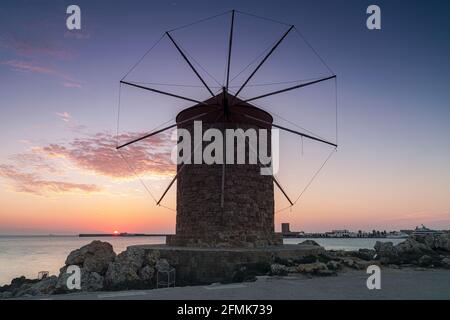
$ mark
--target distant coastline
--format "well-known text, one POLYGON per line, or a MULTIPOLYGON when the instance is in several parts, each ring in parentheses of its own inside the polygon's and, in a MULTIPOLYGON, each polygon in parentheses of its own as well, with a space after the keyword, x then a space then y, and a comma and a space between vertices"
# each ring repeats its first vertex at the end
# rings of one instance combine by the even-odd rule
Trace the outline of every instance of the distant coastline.
POLYGON ((153 234, 133 233, 117 233, 106 234, 102 233, 100 234, 80 234, 77 236, 82 237, 164 237, 169 235, 171 234, 153 234))

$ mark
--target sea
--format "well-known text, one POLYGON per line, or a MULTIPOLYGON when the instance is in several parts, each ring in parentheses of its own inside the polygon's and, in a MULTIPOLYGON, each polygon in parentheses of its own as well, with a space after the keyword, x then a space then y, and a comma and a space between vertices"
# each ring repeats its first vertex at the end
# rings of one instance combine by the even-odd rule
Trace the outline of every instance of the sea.
MULTIPOLYGON (((25 276, 32 279, 37 277, 39 271, 48 271, 51 275, 55 275, 59 274, 59 270, 64 264, 66 257, 71 251, 76 249, 95 240, 107 241, 112 245, 115 252, 119 253, 125 250, 129 246, 143 244, 165 244, 165 237, 98 237, 58 236, 0 236, 0 285, 9 284, 14 277, 25 276)), ((404 239, 368 238, 342 238, 338 239, 332 238, 318 238, 312 239, 328 250, 357 250, 361 248, 365 248, 372 249, 377 241, 390 241, 396 244, 405 240, 404 239)), ((305 238, 288 238, 283 240, 285 244, 296 244, 308 239, 305 238)))

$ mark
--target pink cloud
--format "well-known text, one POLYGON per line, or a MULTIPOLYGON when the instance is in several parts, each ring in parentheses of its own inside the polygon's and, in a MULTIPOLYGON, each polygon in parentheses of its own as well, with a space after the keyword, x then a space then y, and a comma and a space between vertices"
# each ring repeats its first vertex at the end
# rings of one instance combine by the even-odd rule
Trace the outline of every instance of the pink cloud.
POLYGON ((73 82, 66 81, 62 83, 63 86, 69 88, 82 88, 81 84, 73 82))
MULTIPOLYGON (((45 174, 64 176, 64 170, 54 158, 63 158, 80 170, 111 178, 133 179, 137 175, 173 176, 177 167, 171 161, 170 156, 172 145, 169 131, 123 148, 120 154, 116 149, 116 137, 108 133, 99 133, 81 138, 77 138, 66 144, 50 144, 43 147, 35 147, 26 152, 13 155, 8 158, 12 164, 0 164, 0 176, 10 181, 16 191, 40 195, 45 195, 49 193, 80 192, 91 193, 101 191, 101 188, 96 185, 46 179, 41 177, 45 174)), ((126 133, 119 136, 120 141, 128 141, 140 137, 142 133, 126 133)), ((71 119, 70 114, 65 112, 58 114, 64 119, 71 119)))
POLYGON ((60 113, 56 113, 56 115, 58 115, 61 119, 62 121, 66 122, 66 123, 70 121, 72 117, 68 112, 62 112, 60 113))
POLYGON ((33 62, 17 60, 9 60, 1 62, 1 64, 8 66, 12 68, 17 71, 29 72, 33 73, 44 74, 56 77, 62 79, 62 85, 66 87, 73 88, 81 88, 81 83, 70 76, 58 70, 48 66, 39 65, 33 62))
MULTIPOLYGON (((140 175, 174 175, 175 167, 170 160, 171 145, 166 141, 169 141, 169 134, 162 134, 129 146, 120 151, 127 163, 122 159, 119 153, 116 149, 116 139, 113 135, 105 133, 99 133, 95 135, 85 138, 78 138, 74 140, 67 145, 53 144, 41 148, 41 152, 50 157, 62 157, 67 159, 79 168, 101 175, 116 178, 131 178, 133 174, 127 164, 130 164, 135 174, 140 175)), ((129 141, 141 136, 143 134, 135 134, 128 133, 123 134, 118 138, 122 141, 129 141)))
POLYGON ((14 37, 8 40, 3 40, 0 47, 6 48, 12 50, 17 54, 21 56, 31 57, 38 56, 47 56, 58 59, 65 60, 72 59, 75 55, 71 52, 63 49, 57 48, 47 43, 35 43, 31 41, 23 39, 18 39, 14 37))
POLYGON ((21 172, 11 165, 0 165, 0 177, 2 177, 10 180, 14 183, 15 191, 29 193, 37 195, 44 195, 50 193, 60 193, 75 192, 92 193, 101 191, 101 188, 93 184, 84 184, 60 181, 46 180, 41 179, 40 177, 34 174, 21 172))
POLYGON ((2 62, 2 64, 6 65, 18 70, 31 72, 35 73, 50 74, 55 75, 59 74, 57 71, 49 67, 47 67, 36 65, 30 62, 28 62, 17 60, 10 60, 2 62))

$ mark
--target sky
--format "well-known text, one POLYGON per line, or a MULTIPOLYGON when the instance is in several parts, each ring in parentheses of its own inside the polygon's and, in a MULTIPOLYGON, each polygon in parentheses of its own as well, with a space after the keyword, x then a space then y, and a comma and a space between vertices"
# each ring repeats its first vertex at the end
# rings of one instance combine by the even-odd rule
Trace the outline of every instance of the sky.
POLYGON ((0 5, 0 180, 0 234, 74 234, 84 232, 175 232, 175 187, 167 196, 162 207, 154 204, 173 175, 174 167, 166 162, 170 153, 170 132, 150 138, 119 153, 114 150, 118 141, 127 141, 170 120, 191 103, 119 85, 121 79, 149 84, 200 100, 208 98, 208 93, 191 72, 166 36, 159 41, 164 32, 218 14, 215 19, 172 31, 173 36, 195 61, 195 65, 214 91, 218 91, 222 83, 231 8, 284 23, 260 19, 243 13, 237 13, 230 90, 236 90, 255 65, 244 68, 268 48, 294 23, 298 32, 292 32, 242 92, 244 98, 279 89, 290 83, 336 74, 337 80, 261 100, 255 105, 272 112, 277 123, 292 128, 300 126, 339 144, 338 151, 282 133, 280 145, 281 158, 279 180, 294 200, 301 196, 294 207, 284 210, 283 199, 277 190, 276 231, 282 222, 291 222, 291 230, 324 231, 334 229, 371 230, 411 229, 422 223, 434 229, 450 229, 450 129, 449 86, 450 56, 448 4, 442 1, 239 1, 2 1, 0 5), (81 30, 67 30, 66 25, 66 7, 76 3, 81 9, 81 30), (366 8, 375 3, 381 8, 381 30, 368 30, 366 8), (131 69, 156 42, 153 48, 136 67, 131 69), (310 180, 331 155, 310 185, 310 180))

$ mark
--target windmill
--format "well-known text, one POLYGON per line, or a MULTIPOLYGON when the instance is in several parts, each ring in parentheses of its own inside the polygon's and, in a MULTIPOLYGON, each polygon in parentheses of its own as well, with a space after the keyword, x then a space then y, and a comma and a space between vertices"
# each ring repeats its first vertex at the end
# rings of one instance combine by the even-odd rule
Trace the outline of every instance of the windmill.
MULTIPOLYGON (((224 160, 222 164, 199 164, 183 163, 177 165, 176 174, 156 201, 159 206, 169 191, 177 180, 177 202, 176 235, 167 239, 168 245, 210 247, 234 247, 263 246, 281 244, 281 240, 274 232, 274 187, 278 188, 289 205, 293 206, 297 200, 291 198, 274 175, 260 175, 261 164, 229 165, 224 160)), ((280 124, 274 121, 274 113, 257 106, 257 101, 297 91, 323 83, 336 80, 336 75, 328 68, 330 74, 319 78, 315 78, 286 85, 282 82, 276 83, 277 89, 246 97, 243 93, 255 77, 264 67, 290 34, 299 31, 292 25, 282 24, 284 30, 277 40, 259 57, 247 66, 248 73, 239 73, 232 78, 231 71, 234 59, 233 51, 236 38, 235 24, 237 15, 250 15, 239 11, 232 10, 226 13, 202 20, 203 21, 225 16, 229 22, 224 80, 219 87, 211 85, 207 79, 210 74, 180 43, 175 35, 177 29, 165 32, 161 39, 166 40, 208 97, 199 98, 165 89, 146 83, 127 80, 127 76, 140 64, 142 58, 120 82, 121 86, 129 87, 142 91, 184 102, 190 104, 179 109, 173 122, 156 128, 147 133, 117 145, 117 150, 121 150, 171 130, 183 128, 193 133, 195 120, 207 125, 202 130, 214 128, 223 132, 227 129, 234 128, 246 129, 253 128, 276 129, 314 142, 337 148, 337 142, 333 142, 308 131, 301 130, 294 126, 280 124), (231 87, 231 81, 241 75, 242 79, 238 86, 231 87)), ((205 148, 204 142, 192 144, 192 153, 198 148, 205 148)), ((164 113, 163 108, 159 110, 164 113)))

